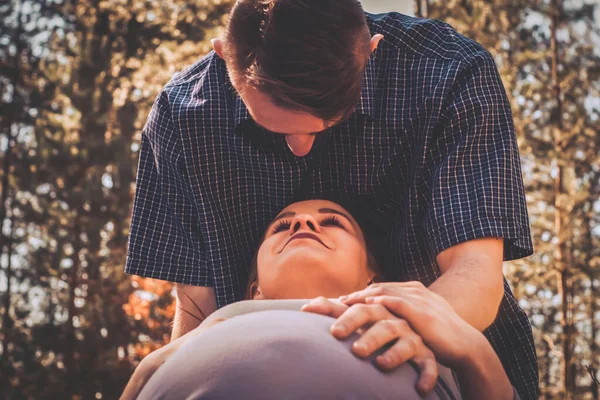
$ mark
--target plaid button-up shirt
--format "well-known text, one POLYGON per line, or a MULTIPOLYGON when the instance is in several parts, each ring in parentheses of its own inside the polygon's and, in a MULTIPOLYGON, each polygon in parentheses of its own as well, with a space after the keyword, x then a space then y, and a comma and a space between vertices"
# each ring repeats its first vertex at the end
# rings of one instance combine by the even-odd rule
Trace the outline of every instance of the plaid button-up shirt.
MULTIPOLYGON (((171 80, 157 98, 143 132, 126 267, 128 273, 185 284, 214 287, 219 307, 241 299, 246 284, 247 270, 265 228, 279 211, 294 201, 312 198, 329 198, 365 215, 383 244, 387 278, 400 281, 419 280, 428 286, 441 275, 435 257, 443 250, 461 242, 484 237, 503 237, 505 261, 532 254, 532 247, 518 151, 509 103, 492 56, 477 43, 460 35, 444 22, 413 18, 395 13, 366 16, 371 32, 385 35, 366 67, 361 100, 351 118, 321 134, 308 156, 295 157, 287 146, 284 136, 263 130, 253 122, 245 106, 229 82, 224 62, 213 51, 171 80)), ((500 358, 511 381, 523 398, 537 398, 537 362, 530 323, 505 282, 505 293, 496 321, 485 332, 500 358)))

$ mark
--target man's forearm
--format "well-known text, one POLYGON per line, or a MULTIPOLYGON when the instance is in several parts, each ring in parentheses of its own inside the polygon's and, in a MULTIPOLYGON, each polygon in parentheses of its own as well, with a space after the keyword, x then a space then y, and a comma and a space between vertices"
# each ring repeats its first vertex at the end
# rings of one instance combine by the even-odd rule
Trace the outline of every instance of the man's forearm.
POLYGON ((499 238, 483 238, 462 243, 454 246, 440 253, 437 258, 442 275, 428 288, 446 299, 463 319, 479 331, 486 329, 495 319, 504 293, 502 268, 503 252, 503 240, 499 238))
POLYGON ((507 376, 500 360, 486 338, 481 335, 481 339, 469 344, 472 348, 471 357, 465 361, 464 365, 453 369, 457 376, 462 394, 464 400, 493 399, 500 399, 514 400, 514 390, 507 376))
POLYGON ((460 271, 448 271, 448 273, 444 274, 429 287, 430 290, 440 295, 451 304, 458 314, 469 324, 480 331, 484 330, 495 320, 503 293, 503 289, 502 282, 480 282, 468 277, 463 276, 460 271))
POLYGON ((216 300, 213 288, 205 287, 199 287, 187 285, 177 284, 177 302, 171 337, 171 340, 174 340, 199 326, 202 321, 216 310, 216 300))

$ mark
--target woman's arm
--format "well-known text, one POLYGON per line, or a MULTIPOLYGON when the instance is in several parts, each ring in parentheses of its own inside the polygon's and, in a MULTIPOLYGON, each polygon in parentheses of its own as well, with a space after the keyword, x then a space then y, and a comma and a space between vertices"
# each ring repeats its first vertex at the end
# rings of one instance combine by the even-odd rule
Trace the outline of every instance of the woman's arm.
POLYGON ((147 356, 139 363, 125 388, 119 400, 135 400, 148 381, 160 366, 166 362, 168 358, 186 342, 190 339, 196 336, 212 326, 227 319, 225 318, 215 318, 210 321, 203 323, 194 329, 176 339, 159 349, 151 353, 147 356))

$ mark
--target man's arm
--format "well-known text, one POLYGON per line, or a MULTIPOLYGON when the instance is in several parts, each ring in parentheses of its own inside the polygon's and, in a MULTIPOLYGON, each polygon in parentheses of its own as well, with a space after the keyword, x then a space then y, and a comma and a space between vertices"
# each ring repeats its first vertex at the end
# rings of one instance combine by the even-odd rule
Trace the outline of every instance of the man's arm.
MULTIPOLYGON (((196 302, 206 315, 216 308, 212 289, 200 288, 200 286, 212 286, 210 267, 202 262, 205 248, 202 232, 198 224, 200 219, 199 210, 193 196, 194 188, 190 181, 193 171, 189 171, 182 160, 186 159, 180 132, 175 126, 171 113, 173 106, 170 102, 168 88, 162 91, 156 99, 142 133, 134 202, 130 227, 125 272, 145 277, 169 281, 180 279, 190 287, 188 296, 196 302)), ((200 323, 192 315, 202 319, 201 315, 183 291, 178 291, 175 324, 173 331, 173 338, 177 338, 200 323)))
POLYGON ((172 341, 184 335, 195 328, 205 319, 216 310, 216 299, 213 288, 209 287, 185 285, 186 284, 176 284, 176 308, 171 338, 172 341))
POLYGON ((503 259, 503 238, 484 238, 469 241, 453 246, 441 252, 436 258, 442 274, 429 288, 446 299, 463 319, 479 331, 486 329, 495 319, 504 293, 502 265, 503 259))
POLYGON ((425 222, 426 240, 431 255, 435 255, 443 275, 429 287, 452 304, 461 317, 478 330, 486 329, 494 320, 503 296, 502 261, 520 258, 531 254, 532 246, 518 149, 509 102, 493 58, 488 52, 483 50, 475 53, 458 67, 439 122, 445 126, 443 132, 436 136, 435 147, 428 152, 433 156, 431 190, 425 222))

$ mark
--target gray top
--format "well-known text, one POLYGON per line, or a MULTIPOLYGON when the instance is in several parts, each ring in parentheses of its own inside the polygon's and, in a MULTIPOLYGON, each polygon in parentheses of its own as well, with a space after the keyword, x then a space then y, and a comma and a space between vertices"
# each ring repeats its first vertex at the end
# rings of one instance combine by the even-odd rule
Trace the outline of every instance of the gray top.
MULTIPOLYGON (((310 302, 310 299, 292 299, 290 300, 246 300, 233 303, 221 308, 210 314, 202 324, 207 323, 216 318, 231 318, 236 316, 254 312, 270 310, 288 310, 301 311, 302 306, 310 302)), ((339 299, 328 299, 330 300, 339 303, 339 299)))
MULTIPOLYGON (((205 323, 219 317, 229 319, 197 335, 181 346, 150 379, 140 394, 137 400, 184 399, 190 400, 201 399, 295 400, 310 399, 398 399, 413 400, 422 399, 414 388, 418 378, 418 369, 410 362, 402 365, 390 372, 384 373, 375 366, 374 360, 385 348, 363 361, 351 353, 351 345, 359 336, 356 332, 345 340, 337 340, 328 331, 335 318, 298 311, 310 300, 254 300, 234 303, 220 309, 209 316, 205 323)), ((462 398, 456 377, 450 369, 438 364, 439 378, 433 392, 423 399, 430 400, 458 400, 462 398)))

